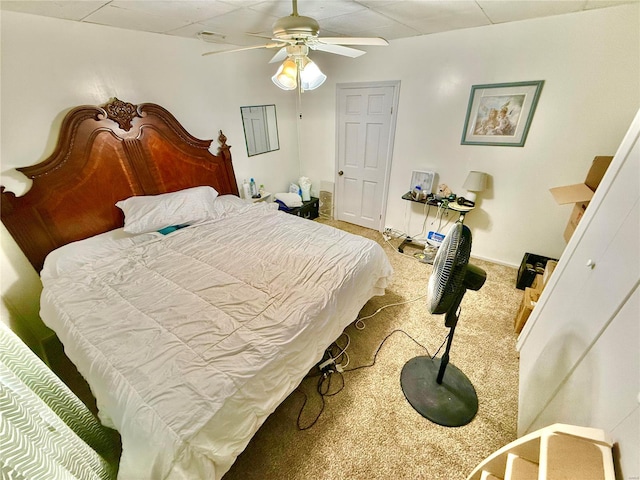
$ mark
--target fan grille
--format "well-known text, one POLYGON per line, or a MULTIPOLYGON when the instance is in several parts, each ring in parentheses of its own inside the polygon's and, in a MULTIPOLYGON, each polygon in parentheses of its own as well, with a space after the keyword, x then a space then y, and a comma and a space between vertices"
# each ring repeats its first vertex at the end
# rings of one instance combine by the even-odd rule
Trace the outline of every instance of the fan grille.
POLYGON ((447 312, 463 287, 464 278, 471 251, 471 231, 460 222, 456 222, 448 232, 442 244, 439 248, 434 261, 433 271, 428 284, 429 309, 432 314, 442 314, 447 312))

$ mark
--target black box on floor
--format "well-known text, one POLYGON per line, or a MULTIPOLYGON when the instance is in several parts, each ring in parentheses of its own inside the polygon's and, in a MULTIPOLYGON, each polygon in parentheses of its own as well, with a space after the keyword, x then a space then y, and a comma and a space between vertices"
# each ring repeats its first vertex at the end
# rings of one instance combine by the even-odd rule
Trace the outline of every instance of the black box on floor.
POLYGON ((309 219, 316 219, 319 215, 319 198, 315 197, 311 197, 310 201, 304 201, 302 206, 294 208, 288 211, 288 213, 304 218, 309 219))
POLYGON ((530 253, 525 253, 518 271, 516 286, 516 288, 523 290, 527 287, 531 287, 537 274, 544 274, 544 270, 548 261, 552 260, 557 262, 557 259, 552 258, 530 253))

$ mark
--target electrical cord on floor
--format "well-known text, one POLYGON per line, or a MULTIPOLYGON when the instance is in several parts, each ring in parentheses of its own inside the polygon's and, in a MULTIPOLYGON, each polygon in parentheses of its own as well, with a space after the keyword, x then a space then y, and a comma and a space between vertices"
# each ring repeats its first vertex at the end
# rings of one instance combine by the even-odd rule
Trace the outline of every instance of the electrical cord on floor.
POLYGON ((350 359, 348 354, 346 351, 350 344, 350 336, 344 332, 327 350, 328 353, 333 360, 337 370, 340 374, 349 363, 350 359), (338 344, 338 340, 343 336, 347 337, 346 338, 346 344, 343 348, 338 344), (337 353, 333 353, 336 348, 340 351, 337 353))
POLYGON ((321 400, 321 409, 311 423, 305 426, 301 426, 300 422, 304 408, 308 401, 308 396, 301 390, 298 389, 294 390, 304 395, 304 402, 300 409, 296 422, 298 430, 303 431, 309 429, 315 425, 324 411, 325 405, 325 397, 333 396, 342 391, 345 385, 342 372, 332 371, 330 372, 326 372, 320 375, 316 388, 321 400), (329 393, 331 389, 331 379, 334 374, 339 375, 341 381, 341 385, 338 390, 331 393, 329 393), (326 388, 323 387, 326 383, 326 388))
MULTIPOLYGON (((396 333, 402 333, 410 339, 417 345, 426 351, 427 355, 431 356, 428 349, 405 331, 397 328, 387 335, 382 341, 376 350, 374 354, 372 363, 346 369, 337 367, 345 367, 338 363, 335 363, 336 369, 324 367, 319 374, 308 375, 307 378, 318 376, 316 390, 320 397, 321 402, 321 406, 320 410, 314 419, 307 426, 301 426, 301 417, 308 400, 307 394, 298 388, 294 391, 303 394, 304 400, 297 417, 296 423, 298 430, 302 431, 307 430, 315 425, 324 411, 325 407, 325 397, 335 396, 343 390, 345 386, 345 380, 343 372, 351 372, 374 366, 376 363, 378 354, 388 339, 396 333), (334 374, 340 377, 341 384, 337 390, 331 392, 331 379, 334 374)), ((332 347, 336 346, 341 350, 340 355, 345 355, 350 342, 343 348, 338 345, 336 340, 332 345, 325 353, 329 352, 332 347)), ((335 359, 338 357, 332 357, 330 352, 329 357, 335 359)), ((325 359, 320 365, 326 363, 325 359)), ((438 351, 442 348, 443 343, 438 351)), ((430 358, 434 359, 435 355, 430 358)))
MULTIPOLYGON (((395 253, 409 257, 414 258, 414 256, 399 251, 397 246, 394 246, 388 239, 383 237, 386 243, 390 246, 391 246, 395 253)), ((406 234, 401 235, 406 237, 406 234)), ((398 237, 396 238, 400 238, 402 237, 398 237)))
POLYGON ((377 357, 380 351, 388 339, 392 336, 397 333, 402 333, 410 339, 417 345, 426 351, 427 355, 431 356, 427 347, 418 342, 418 341, 405 331, 400 329, 396 329, 387 335, 382 341, 376 350, 374 354, 373 361, 372 363, 350 368, 345 370, 345 373, 367 368, 374 366, 377 360, 377 357))
POLYGON ((369 319, 378 314, 382 310, 392 306, 397 306, 414 302, 424 298, 428 295, 426 294, 413 299, 402 302, 385 305, 381 307, 372 314, 367 316, 356 319, 354 324, 355 328, 359 330, 363 330, 366 326, 363 320, 369 319))
POLYGON ((350 336, 344 332, 341 336, 326 349, 322 360, 317 366, 319 371, 309 374, 304 378, 309 378, 318 377, 316 390, 320 397, 321 403, 321 408, 318 414, 308 426, 301 426, 301 417, 308 400, 306 393, 299 389, 294 390, 304 395, 304 401, 301 407, 296 422, 299 431, 310 429, 317 422, 324 410, 325 406, 325 402, 324 398, 335 395, 341 391, 344 387, 344 378, 342 374, 343 370, 349 363, 349 357, 346 351, 350 344, 350 336), (339 375, 341 380, 341 385, 338 390, 330 393, 331 389, 331 379, 334 374, 339 375), (342 348, 338 342, 343 336, 346 337, 346 344, 342 348))

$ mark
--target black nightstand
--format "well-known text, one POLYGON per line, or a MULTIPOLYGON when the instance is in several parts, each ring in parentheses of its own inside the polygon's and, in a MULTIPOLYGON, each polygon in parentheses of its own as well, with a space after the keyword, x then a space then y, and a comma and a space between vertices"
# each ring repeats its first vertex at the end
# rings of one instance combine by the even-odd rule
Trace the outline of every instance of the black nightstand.
POLYGON ((308 219, 316 219, 319 215, 319 198, 311 197, 310 201, 304 201, 302 206, 291 209, 287 213, 308 219))

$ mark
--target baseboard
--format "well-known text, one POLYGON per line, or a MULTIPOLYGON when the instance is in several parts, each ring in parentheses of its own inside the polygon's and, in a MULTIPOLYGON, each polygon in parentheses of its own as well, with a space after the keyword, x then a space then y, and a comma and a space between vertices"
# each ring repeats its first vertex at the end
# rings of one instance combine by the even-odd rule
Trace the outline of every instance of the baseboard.
POLYGON ((472 258, 489 262, 504 266, 511 267, 518 269, 519 267, 519 263, 517 264, 510 263, 506 262, 496 259, 488 257, 475 255, 472 254, 471 257, 472 258))

